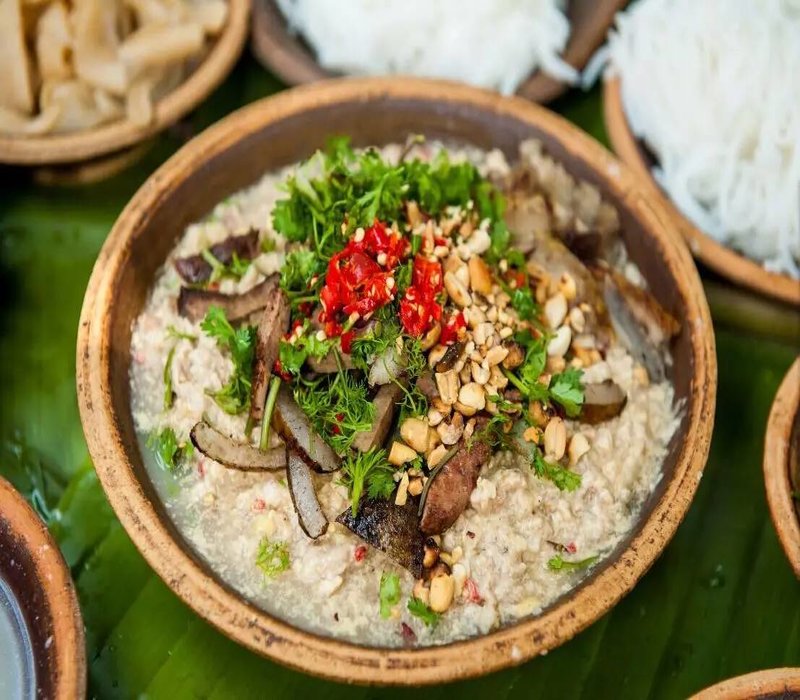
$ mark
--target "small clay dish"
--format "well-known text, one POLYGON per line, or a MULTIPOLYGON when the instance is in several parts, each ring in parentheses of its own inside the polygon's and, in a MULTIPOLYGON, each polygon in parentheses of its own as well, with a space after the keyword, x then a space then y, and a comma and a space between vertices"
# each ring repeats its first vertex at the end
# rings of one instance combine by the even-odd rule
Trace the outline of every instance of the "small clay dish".
MULTIPOLYGON (((76 595, 68 570, 57 546, 44 524, 19 493, 4 479, 0 478, 0 606, 1 622, 0 633, 12 637, 11 646, 15 651, 8 656, 16 670, 16 689, 24 696, 60 700, 71 700, 84 697, 86 682, 86 668, 83 624, 76 595)), ((3 648, 10 643, 6 638, 3 648)))
POLYGON ((702 231, 675 206, 654 179, 651 170, 655 163, 653 156, 633 134, 624 111, 619 78, 605 80, 604 87, 604 110, 606 127, 612 147, 621 160, 636 173, 672 215, 675 226, 687 242, 694 256, 714 271, 738 285, 748 288, 757 293, 795 306, 800 306, 800 281, 785 275, 770 272, 761 265, 717 241, 702 231))
POLYGON ((740 676, 721 682, 702 691, 693 696, 690 700, 798 700, 800 696, 800 668, 781 668, 756 672, 740 676))
POLYGON ((99 478, 119 519, 152 567, 188 605, 235 640, 261 654, 295 668, 339 681, 404 685, 429 684, 476 676, 528 660, 565 642, 609 610, 651 566, 675 532, 694 495, 708 455, 715 406, 716 372, 713 330, 701 283, 686 247, 670 233, 671 217, 639 184, 636 178, 591 137, 556 115, 528 101, 452 83, 415 79, 343 79, 312 84, 251 104, 214 125, 181 149, 145 183, 118 219, 99 256, 84 301, 77 343, 78 395, 84 430, 99 478), (484 149, 499 148, 514 160, 520 141, 535 137, 569 172, 594 184, 619 211, 625 243, 655 296, 682 324, 672 347, 671 380, 682 409, 680 424, 668 448, 661 479, 631 533, 586 580, 539 615, 499 629, 487 635, 440 646, 415 648, 380 648, 343 642, 298 628, 248 602, 221 581, 176 531, 147 473, 136 439, 130 401, 131 329, 144 304, 156 274, 186 226, 206 215, 213 204, 257 180, 262 174, 308 157, 337 133, 351 136, 356 147, 404 141, 411 133, 484 149))
MULTIPOLYGON (((300 36, 290 31, 286 20, 274 0, 253 0, 253 17, 252 43, 255 54, 266 67, 291 86, 338 76, 319 65, 311 49, 300 36)), ((580 71, 584 68, 593 54, 603 42, 616 14, 627 4, 628 0, 570 0, 567 10, 571 31, 563 56, 565 61, 580 71)), ((535 102, 546 103, 563 94, 569 86, 536 70, 517 90, 518 95, 535 102)))
POLYGON ((249 30, 250 0, 229 0, 229 16, 224 28, 203 60, 185 79, 181 84, 156 103, 153 122, 142 128, 124 118, 92 129, 72 133, 25 137, 0 134, 0 163, 13 165, 52 166, 80 163, 89 160, 97 161, 101 156, 114 155, 159 133, 196 108, 227 76, 242 52, 249 30))
POLYGON ((796 575, 800 578, 800 525, 797 495, 800 491, 800 357, 793 364, 781 384, 772 406, 767 425, 763 466, 768 504, 773 522, 786 555, 796 575))

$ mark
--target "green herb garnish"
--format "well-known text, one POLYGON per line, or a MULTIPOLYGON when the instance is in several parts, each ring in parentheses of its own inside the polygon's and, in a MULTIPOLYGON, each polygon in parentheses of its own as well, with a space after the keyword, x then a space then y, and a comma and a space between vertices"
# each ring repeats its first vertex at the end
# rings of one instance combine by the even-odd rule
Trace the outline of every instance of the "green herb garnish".
POLYGON ((380 610, 381 618, 388 619, 391 615, 392 608, 399 603, 401 596, 400 580, 398 574, 388 573, 384 573, 381 577, 379 590, 380 610))
POLYGON ((395 470, 387 459, 385 450, 374 448, 366 452, 348 454, 343 461, 339 483, 347 488, 351 499, 351 512, 354 517, 357 513, 360 500, 366 485, 367 495, 372 499, 386 499, 390 497, 395 487, 393 476, 395 470))
POLYGON ((571 492, 577 489, 581 484, 582 479, 580 475, 556 463, 547 461, 538 446, 533 445, 531 457, 531 464, 536 474, 540 477, 550 480, 559 490, 571 492))
POLYGON ((267 577, 273 578, 288 569, 290 565, 290 561, 288 544, 281 541, 273 542, 266 537, 261 540, 259 544, 255 563, 267 577))
POLYGON ((148 437, 147 446, 154 451, 158 462, 161 467, 172 473, 178 470, 190 457, 193 452, 193 446, 189 443, 180 444, 174 431, 171 427, 167 427, 158 432, 154 432, 148 437))
POLYGON ((599 556, 597 555, 578 561, 565 561, 562 556, 559 554, 548 560, 547 566, 552 571, 576 571, 587 567, 593 564, 598 560, 599 556))
POLYGON ((172 373, 171 371, 176 347, 174 344, 168 353, 163 372, 164 394, 164 410, 168 410, 172 408, 174 401, 174 394, 172 378, 172 373))
POLYGON ((298 375, 303 365, 309 357, 321 359, 334 350, 339 342, 336 338, 331 339, 319 340, 314 330, 309 331, 309 323, 305 322, 302 333, 292 344, 282 339, 279 346, 279 358, 282 370, 293 375, 298 375))
POLYGON ((414 616, 422 620, 426 626, 434 626, 439 622, 440 614, 431 610, 431 608, 420 599, 413 596, 408 602, 407 607, 410 613, 414 616))
POLYGON ((368 399, 367 387, 365 382, 353 373, 341 369, 338 372, 313 379, 298 377, 294 390, 294 397, 318 434, 326 440, 337 453, 344 454, 350 447, 356 434, 370 429, 375 413, 375 407, 368 399))
POLYGON ((553 375, 549 384, 549 395, 552 400, 560 404, 564 409, 568 417, 573 418, 577 417, 580 413, 584 400, 584 390, 581 384, 582 371, 574 368, 570 368, 561 373, 553 375))
POLYGON ((234 368, 228 383, 217 391, 207 392, 225 412, 235 415, 247 410, 250 400, 253 356, 256 338, 256 329, 250 325, 234 330, 221 308, 212 305, 201 324, 202 330, 210 337, 215 338, 219 347, 229 352, 234 368))
POLYGON ((226 265, 213 255, 210 249, 205 249, 199 254, 211 268, 212 272, 206 284, 210 284, 214 283, 225 277, 233 278, 238 281, 247 271, 251 263, 251 260, 241 260, 234 251, 231 261, 226 265))
POLYGON ((197 336, 193 334, 180 331, 175 326, 171 324, 167 326, 167 333, 168 337, 176 339, 183 339, 191 341, 197 341, 197 336))

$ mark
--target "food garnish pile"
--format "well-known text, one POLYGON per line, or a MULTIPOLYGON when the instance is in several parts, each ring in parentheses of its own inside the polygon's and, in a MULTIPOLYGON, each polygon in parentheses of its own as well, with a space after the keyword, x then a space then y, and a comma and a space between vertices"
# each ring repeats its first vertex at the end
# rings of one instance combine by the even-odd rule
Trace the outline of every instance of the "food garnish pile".
POLYGON ((138 126, 146 126, 153 121, 155 102, 178 85, 205 54, 211 41, 221 32, 227 21, 229 10, 226 0, 0 0, 0 133, 29 136, 79 131, 126 118, 138 126))
MULTIPOLYGON (((443 152, 427 161, 410 157, 416 142, 411 140, 397 163, 386 161, 376 150, 353 151, 345 140, 336 140, 295 172, 273 211, 273 229, 288 241, 284 268, 241 295, 224 294, 215 287, 222 276, 241 276, 268 241, 257 230, 234 236, 196 255, 173 262, 184 283, 177 303, 180 314, 196 322, 230 355, 234 369, 227 384, 212 396, 227 413, 248 415, 246 435, 227 436, 204 419, 190 431, 193 447, 217 462, 238 471, 285 470, 300 526, 311 539, 323 536, 329 525, 316 496, 314 472, 330 475, 349 490, 350 506, 335 520, 369 545, 380 550, 418 579, 407 609, 429 623, 451 606, 457 585, 450 569, 456 555, 441 550, 441 536, 466 509, 482 468, 496 452, 511 451, 526 459, 535 474, 567 492, 581 487, 579 461, 593 447, 576 426, 612 420, 623 410, 628 397, 614 381, 584 385, 582 370, 602 360, 611 343, 622 342, 637 361, 642 383, 664 380, 668 345, 679 326, 646 291, 610 264, 625 259, 616 212, 591 185, 577 182, 539 149, 537 159, 522 162, 492 182, 468 162, 454 162, 443 152)), ((272 577, 288 567, 288 554, 275 543, 263 542, 257 564, 272 577)), ((157 436, 156 445, 164 461, 173 466, 191 446, 180 445, 170 429, 157 436)), ((552 571, 573 570, 592 563, 594 558, 575 561, 567 548, 548 562, 552 571)), ((381 585, 382 608, 399 602, 397 575, 386 575, 381 585)), ((166 406, 172 401, 170 357, 164 370, 166 406)))

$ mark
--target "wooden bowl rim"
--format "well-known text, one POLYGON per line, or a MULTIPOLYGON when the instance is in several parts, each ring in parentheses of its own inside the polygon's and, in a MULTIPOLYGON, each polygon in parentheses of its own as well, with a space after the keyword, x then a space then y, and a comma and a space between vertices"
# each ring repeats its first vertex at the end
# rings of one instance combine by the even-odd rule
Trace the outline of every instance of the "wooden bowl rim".
POLYGON ((691 700, 749 700, 753 698, 766 698, 773 695, 777 698, 782 698, 786 692, 800 693, 800 668, 791 668, 787 667, 754 672, 726 680, 707 688, 692 696, 691 700))
POLYGON ((70 700, 84 696, 86 687, 86 660, 83 622, 75 589, 66 564, 56 543, 44 523, 20 494, 4 478, 0 477, 0 519, 5 520, 11 533, 28 554, 33 565, 32 575, 43 590, 45 604, 52 622, 53 639, 51 647, 55 649, 54 698, 61 700, 70 700))
MULTIPOLYGON (((299 85, 315 81, 346 77, 323 68, 298 36, 289 31, 287 22, 272 0, 254 0, 253 15, 252 45, 254 53, 261 63, 290 85, 299 85)), ((580 71, 585 68, 590 58, 603 42, 617 12, 623 9, 629 0, 598 0, 595 4, 595 19, 587 32, 586 40, 578 44, 573 43, 574 36, 571 32, 562 55, 565 61, 580 71)), ((548 103, 563 94, 571 87, 537 69, 522 82, 516 91, 517 95, 538 103, 548 103)))
POLYGON ((791 442, 796 421, 800 420, 800 356, 794 362, 781 383, 771 408, 766 430, 763 466, 767 499, 771 517, 784 551, 797 577, 800 578, 800 522, 792 494, 792 485, 789 471, 792 447, 791 442))
POLYGON ((622 101, 620 78, 612 77, 604 80, 603 94, 605 126, 613 149, 620 159, 634 171, 657 196, 673 217, 678 229, 688 244, 694 256, 717 273, 737 284, 763 295, 795 306, 800 305, 800 280, 796 280, 787 275, 770 272, 758 263, 720 243, 701 230, 681 212, 655 180, 643 156, 638 139, 634 136, 626 117, 622 101))
POLYGON ((633 176, 600 144, 559 116, 522 98, 499 98, 496 93, 441 80, 381 79, 342 79, 308 85, 250 104, 212 126, 180 150, 143 185, 120 216, 99 255, 85 297, 77 341, 77 389, 83 427, 100 481, 120 521, 156 572, 194 610, 232 638, 256 652, 296 669, 338 681, 395 685, 428 684, 472 677, 520 663, 567 641, 610 609, 644 574, 669 541, 688 508, 707 459, 713 422, 717 379, 713 329, 702 286, 686 247, 666 232, 667 213, 645 197, 633 176), (116 423, 109 378, 110 326, 114 279, 124 261, 131 238, 147 219, 153 203, 166 200, 169 190, 183 180, 185 171, 201 167, 214 155, 271 124, 303 114, 307 110, 347 103, 389 99, 426 100, 457 115, 459 108, 479 109, 501 118, 511 117, 552 135, 565 149, 602 175, 620 202, 631 196, 640 206, 638 215, 663 252, 684 303, 695 371, 690 390, 694 398, 672 478, 627 550, 573 596, 539 616, 470 640, 410 650, 367 647, 314 635, 251 606, 195 563, 183 550, 159 518, 136 478, 116 423))
POLYGON ((244 47, 249 28, 250 0, 228 0, 230 9, 228 20, 220 35, 216 38, 208 55, 184 81, 155 104, 153 123, 141 128, 124 118, 95 128, 71 133, 28 137, 0 135, 0 163, 15 165, 53 165, 79 162, 118 151, 138 143, 162 131, 176 122, 196 107, 225 79, 238 59, 244 47))

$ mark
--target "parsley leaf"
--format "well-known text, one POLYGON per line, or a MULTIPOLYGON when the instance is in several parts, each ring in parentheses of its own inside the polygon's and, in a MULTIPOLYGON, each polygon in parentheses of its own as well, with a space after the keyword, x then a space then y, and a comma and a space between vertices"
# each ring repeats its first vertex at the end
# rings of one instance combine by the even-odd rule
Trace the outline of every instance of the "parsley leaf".
POLYGON ((379 590, 380 610, 381 618, 388 619, 391 615, 392 608, 399 603, 401 596, 400 580, 398 574, 388 573, 383 573, 381 577, 379 590))
POLYGON ((288 253, 280 273, 280 286, 292 299, 300 294, 306 294, 311 291, 310 282, 314 276, 320 276, 325 270, 325 262, 315 252, 305 248, 299 248, 288 253))
POLYGON ((374 448, 366 452, 348 454, 343 461, 339 483, 348 489, 351 499, 351 510, 354 517, 357 513, 358 506, 366 484, 369 498, 388 498, 394 490, 395 485, 393 479, 394 468, 390 465, 386 457, 386 450, 374 448))
POLYGON ((567 561, 559 554, 548 560, 547 566, 552 571, 574 571, 582 569, 593 564, 598 560, 599 556, 597 555, 578 561, 567 561))
POLYGON ((538 447, 534 445, 531 454, 531 464, 537 476, 550 480, 560 491, 575 491, 581 484, 582 480, 581 475, 568 469, 558 464, 547 461, 538 447))
POLYGON ((215 338, 219 347, 229 351, 234 368, 228 383, 216 392, 208 392, 225 412, 236 415, 249 408, 253 356, 256 338, 256 329, 250 325, 234 330, 221 308, 212 305, 201 324, 202 330, 209 336, 215 338))
POLYGON ((549 393, 552 400, 560 404, 565 410, 568 417, 573 418, 577 417, 580 413, 584 398, 584 391, 580 381, 583 374, 581 370, 574 368, 570 368, 563 372, 552 376, 549 386, 549 393))
POLYGON ((534 320, 538 316, 540 309, 534 298, 533 290, 527 285, 512 290, 508 288, 507 292, 511 298, 511 305, 517 312, 521 320, 526 321, 534 320))
POLYGON ((314 332, 308 332, 308 323, 306 322, 303 328, 303 333, 292 344, 282 339, 279 345, 279 359, 283 370, 294 375, 298 375, 303 365, 309 357, 321 359, 334 350, 338 342, 335 338, 331 339, 319 340, 314 332))
POLYGON ((190 457, 193 452, 193 447, 190 443, 180 444, 174 431, 171 427, 163 428, 159 433, 154 432, 148 437, 147 446, 154 451, 158 462, 160 466, 168 471, 173 473, 185 463, 190 457))
POLYGON ((434 626, 439 622, 440 616, 439 614, 431 610, 431 608, 420 599, 413 596, 408 602, 407 607, 410 613, 414 616, 422 620, 426 626, 434 626))
POLYGON ((273 542, 266 537, 260 541, 257 552, 255 563, 267 577, 273 578, 289 568, 290 561, 288 544, 281 541, 273 542))

